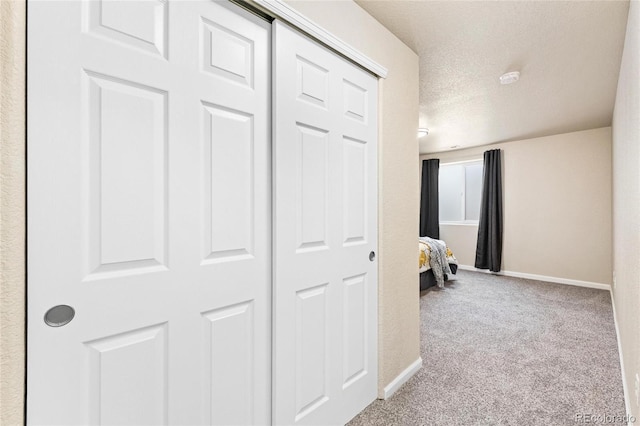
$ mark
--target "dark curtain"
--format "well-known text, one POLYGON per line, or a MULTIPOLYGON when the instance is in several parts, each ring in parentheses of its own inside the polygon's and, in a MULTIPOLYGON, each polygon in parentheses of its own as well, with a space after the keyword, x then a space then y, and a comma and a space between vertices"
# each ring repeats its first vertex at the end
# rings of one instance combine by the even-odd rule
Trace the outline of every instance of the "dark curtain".
POLYGON ((499 272, 501 267, 503 224, 501 161, 501 153, 499 149, 484 152, 484 160, 483 183, 475 263, 475 267, 481 269, 488 269, 494 272, 499 272))
POLYGON ((438 187, 439 165, 439 159, 431 159, 429 160, 423 160, 422 170, 421 193, 420 216, 420 236, 427 236, 435 239, 439 239, 439 208, 438 187))

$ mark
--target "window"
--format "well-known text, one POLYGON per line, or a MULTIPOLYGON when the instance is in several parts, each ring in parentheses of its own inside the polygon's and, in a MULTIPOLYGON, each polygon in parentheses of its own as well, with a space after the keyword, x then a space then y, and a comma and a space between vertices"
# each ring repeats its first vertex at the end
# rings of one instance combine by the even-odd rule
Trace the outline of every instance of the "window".
POLYGON ((440 222, 469 223, 478 223, 482 189, 483 163, 481 159, 469 162, 440 165, 439 174, 439 212, 440 222))

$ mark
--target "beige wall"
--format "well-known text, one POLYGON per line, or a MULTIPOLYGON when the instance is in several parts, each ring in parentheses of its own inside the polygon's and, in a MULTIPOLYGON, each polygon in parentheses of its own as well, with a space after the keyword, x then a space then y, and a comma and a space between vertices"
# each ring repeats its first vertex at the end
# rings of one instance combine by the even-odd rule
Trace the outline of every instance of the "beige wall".
MULTIPOLYGON (((607 284, 611 283, 612 268, 611 259, 611 128, 597 129, 429 155, 420 158, 440 158, 441 163, 480 158, 485 150, 499 148, 503 150, 503 188, 504 230, 502 270, 507 271, 607 284)), ((474 266, 477 226, 442 225, 441 237, 452 249, 461 264, 474 266)))
POLYGON ((625 44, 618 84, 613 123, 613 261, 616 278, 616 284, 613 289, 626 381, 626 391, 630 401, 628 408, 633 415, 640 418, 640 410, 634 388, 634 376, 640 373, 640 2, 633 0, 630 5, 625 44))
POLYGON ((418 125, 418 56, 356 4, 352 1, 288 1, 291 6, 388 69, 388 78, 380 81, 379 214, 379 394, 382 395, 383 388, 420 357, 419 308, 419 287, 416 254, 416 238, 418 234, 419 183, 418 174, 418 144, 416 136, 418 125))
POLYGON ((0 1, 0 425, 17 425, 23 422, 24 369, 25 279, 25 265, 24 261, 25 245, 25 125, 24 121, 25 63, 25 5, 23 1, 0 1))

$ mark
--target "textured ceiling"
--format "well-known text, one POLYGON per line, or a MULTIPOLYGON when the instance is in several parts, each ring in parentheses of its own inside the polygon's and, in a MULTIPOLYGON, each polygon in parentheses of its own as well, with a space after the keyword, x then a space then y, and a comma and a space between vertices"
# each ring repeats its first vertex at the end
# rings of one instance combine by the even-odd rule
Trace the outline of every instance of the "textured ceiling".
POLYGON ((426 153, 596 128, 611 125, 612 116, 629 6, 628 1, 442 1, 356 0, 358 4, 372 15, 420 56, 420 127, 430 128, 430 134, 420 139, 420 152, 426 153), (520 81, 510 85, 500 85, 498 77, 507 71, 521 71, 520 81))

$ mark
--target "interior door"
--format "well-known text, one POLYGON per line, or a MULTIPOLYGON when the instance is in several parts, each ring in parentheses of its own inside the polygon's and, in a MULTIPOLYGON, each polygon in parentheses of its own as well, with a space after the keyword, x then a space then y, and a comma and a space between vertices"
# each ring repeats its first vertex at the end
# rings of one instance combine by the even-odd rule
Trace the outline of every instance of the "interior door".
POLYGON ((141 1, 28 1, 28 355, 27 418, 29 424, 181 424, 269 424, 271 416, 271 269, 270 24, 226 2, 145 0, 141 1))
POLYGON ((377 242, 377 81, 375 77, 283 24, 274 22, 275 71, 274 110, 274 177, 275 181, 274 238, 274 424, 344 424, 376 398, 377 381, 377 262, 375 258, 377 242))

